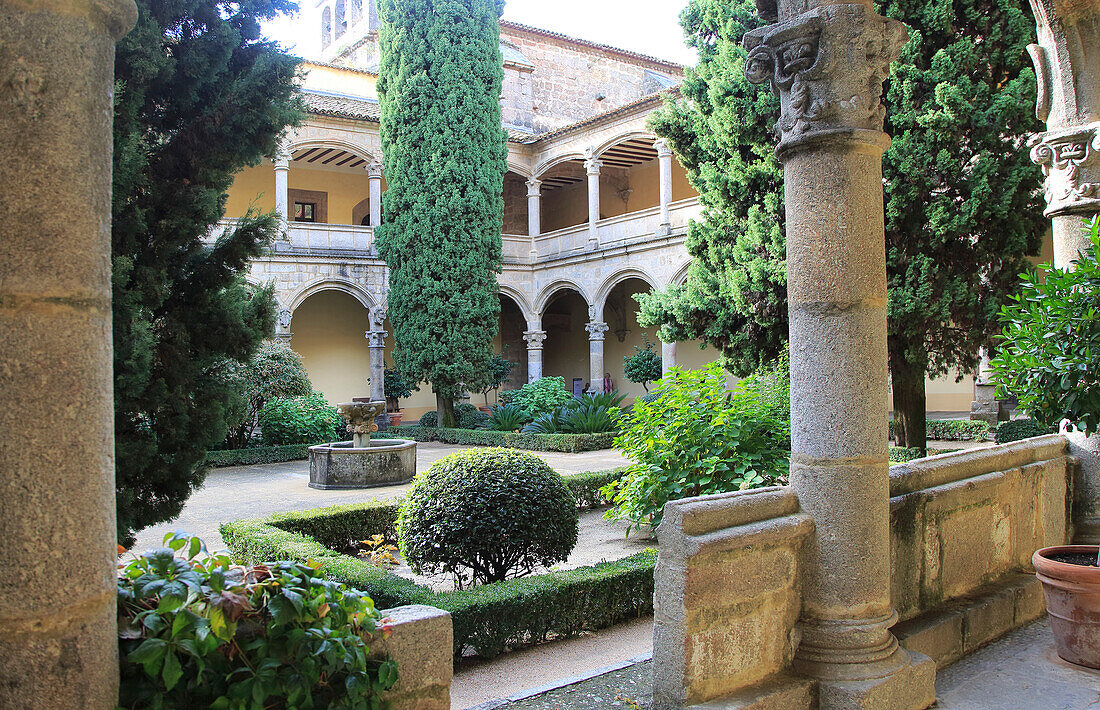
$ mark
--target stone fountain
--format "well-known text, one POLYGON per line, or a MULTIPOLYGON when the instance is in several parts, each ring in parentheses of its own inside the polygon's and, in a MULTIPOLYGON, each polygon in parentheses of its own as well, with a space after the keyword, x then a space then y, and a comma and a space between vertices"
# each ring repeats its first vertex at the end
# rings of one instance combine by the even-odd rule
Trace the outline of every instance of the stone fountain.
POLYGON ((347 421, 346 430, 353 436, 351 441, 328 443, 310 447, 310 487, 318 489, 356 489, 399 484, 411 480, 416 472, 416 442, 397 439, 371 439, 370 434, 379 431, 375 418, 385 412, 386 402, 357 399, 353 402, 337 404, 338 413, 347 421))

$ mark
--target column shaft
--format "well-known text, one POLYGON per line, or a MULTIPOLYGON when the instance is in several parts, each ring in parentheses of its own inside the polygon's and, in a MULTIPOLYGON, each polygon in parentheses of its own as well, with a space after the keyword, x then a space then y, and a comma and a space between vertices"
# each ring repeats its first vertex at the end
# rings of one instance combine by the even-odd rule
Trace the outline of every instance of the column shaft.
POLYGON ((672 368, 677 366, 676 358, 677 356, 677 346, 676 342, 666 343, 662 342, 662 373, 667 374, 672 368))
POLYGON ((527 182, 528 190, 528 226, 529 236, 533 238, 541 235, 541 181, 532 179, 527 182))
POLYGON ((589 158, 585 163, 588 180, 588 247, 592 249, 597 248, 599 243, 598 232, 598 222, 600 218, 600 171, 602 163, 594 158, 589 158))
POLYGON ((609 325, 605 322, 597 321, 592 321, 585 325, 589 334, 590 348, 590 378, 589 391, 596 393, 604 392, 604 343, 605 335, 609 329, 609 325))
POLYGON ((288 177, 290 156, 281 153, 274 159, 275 191, 276 212, 283 222, 284 226, 289 223, 290 215, 288 177))
POLYGON ((542 368, 543 363, 542 356, 543 345, 546 338, 546 332, 535 327, 533 327, 524 333, 523 338, 527 344, 528 352, 528 382, 533 382, 543 377, 542 368))
POLYGON ((667 233, 671 231, 670 216, 670 207, 672 200, 672 152, 666 140, 658 139, 654 145, 658 153, 659 167, 660 224, 662 232, 667 233))
POLYGON ((116 555, 111 278, 111 204, 113 71, 115 42, 136 23, 136 10, 132 0, 79 3, 0 0, 0 106, 0 144, 7 154, 34 156, 15 169, 0 170, 0 210, 4 224, 0 245, 0 463, 0 570, 0 708, 107 710, 117 705, 119 680, 116 617, 116 555))
POLYGON ((378 163, 372 163, 368 166, 369 186, 369 226, 376 227, 381 224, 382 169, 382 165, 378 163))

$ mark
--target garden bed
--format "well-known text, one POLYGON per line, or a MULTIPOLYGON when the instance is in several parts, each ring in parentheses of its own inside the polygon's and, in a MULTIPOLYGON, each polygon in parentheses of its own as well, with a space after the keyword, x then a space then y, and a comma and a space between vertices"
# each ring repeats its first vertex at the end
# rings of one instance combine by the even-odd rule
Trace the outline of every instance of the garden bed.
POLYGON ((276 463, 308 459, 309 447, 316 444, 293 444, 280 446, 260 446, 243 449, 232 449, 208 451, 205 460, 205 465, 213 467, 224 467, 276 463))
POLYGON ((504 432, 481 429, 440 428, 402 425, 391 429, 391 433, 396 436, 422 442, 436 442, 461 445, 497 446, 523 450, 574 453, 612 449, 615 435, 611 433, 589 434, 553 434, 510 432, 504 432))
MULTIPOLYGON (((372 502, 273 515, 262 519, 238 521, 221 525, 222 538, 239 560, 254 563, 277 559, 315 562, 326 577, 366 592, 380 608, 424 603, 451 612, 454 629, 454 652, 457 657, 471 652, 489 658, 512 648, 604 628, 619 622, 652 613, 655 549, 649 549, 616 561, 491 584, 467 590, 440 592, 402 577, 365 560, 338 552, 354 541, 381 534, 391 539, 400 501, 372 502)), ((597 489, 620 475, 619 470, 564 477, 582 507, 604 502, 597 489)))

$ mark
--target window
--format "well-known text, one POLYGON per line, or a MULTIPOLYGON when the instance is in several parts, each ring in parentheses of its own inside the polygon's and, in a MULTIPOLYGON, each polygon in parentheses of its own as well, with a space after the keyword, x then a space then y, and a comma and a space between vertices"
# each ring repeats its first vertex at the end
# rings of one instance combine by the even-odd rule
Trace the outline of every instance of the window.
POLYGON ((299 222, 316 222, 316 204, 305 202, 294 202, 294 221, 299 222))
POLYGON ((323 48, 328 46, 331 42, 332 22, 332 15, 330 7, 325 7, 322 14, 322 25, 321 29, 322 35, 321 42, 323 48))
POLYGON ((335 7, 335 34, 337 38, 343 35, 347 30, 348 25, 346 15, 346 7, 345 0, 337 0, 335 7))

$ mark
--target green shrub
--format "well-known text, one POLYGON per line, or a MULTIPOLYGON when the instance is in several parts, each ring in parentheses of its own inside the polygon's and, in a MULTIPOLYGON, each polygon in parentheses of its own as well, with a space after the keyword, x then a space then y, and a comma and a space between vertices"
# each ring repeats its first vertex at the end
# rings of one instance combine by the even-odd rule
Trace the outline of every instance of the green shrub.
POLYGON ((1043 428, 1054 429, 1064 418, 1087 433, 1096 432, 1100 426, 1100 309, 1100 218, 1093 218, 1090 227, 1091 248, 1080 253, 1071 270, 1044 265, 1045 278, 1041 280, 1025 273, 1020 293, 1002 309, 1001 319, 1005 326, 998 354, 991 362, 997 381, 999 396, 1016 395, 1021 408, 1043 428))
POLYGON ((572 393, 566 390, 564 377, 545 377, 524 385, 516 393, 510 395, 508 403, 514 404, 522 409, 529 420, 535 420, 539 415, 559 409, 570 401, 573 397, 572 393))
POLYGON ((514 432, 520 430, 528 421, 523 410, 517 406, 510 404, 505 404, 492 407, 492 413, 486 423, 485 428, 490 430, 504 432, 514 432))
MULTIPOLYGON (((990 430, 989 424, 983 421, 978 421, 954 419, 927 419, 926 424, 927 439, 931 440, 952 441, 980 441, 985 440, 990 430)), ((890 438, 894 439, 894 422, 890 421, 890 438)))
POLYGON ((627 468, 622 467, 603 471, 587 472, 563 476, 563 480, 576 500, 578 508, 591 508, 600 507, 612 504, 612 499, 605 493, 605 489, 611 484, 616 483, 624 474, 627 468))
POLYGON ((579 404, 565 410, 562 419, 563 429, 566 433, 583 434, 606 433, 618 433, 618 427, 613 414, 619 410, 602 405, 594 404, 579 404))
POLYGON ((579 396, 574 395, 572 400, 566 406, 570 408, 576 408, 588 406, 600 406, 610 409, 614 407, 621 407, 626 395, 621 393, 616 390, 608 393, 600 392, 585 393, 579 396))
POLYGON ((469 429, 481 429, 488 423, 490 416, 473 405, 468 403, 464 403, 455 407, 454 413, 456 422, 456 428, 469 429))
POLYGON ((552 434, 566 433, 564 416, 567 411, 565 408, 558 408, 539 414, 528 424, 523 427, 523 433, 552 434))
POLYGON ((566 559, 578 540, 577 503, 558 474, 534 454, 499 448, 463 451, 441 458, 415 478, 399 516, 397 525, 400 548, 405 559, 415 571, 451 573, 458 588, 471 584, 484 584, 528 575, 540 566, 546 567, 566 559))
POLYGON ((238 381, 244 396, 245 407, 232 418, 236 423, 230 427, 225 443, 227 449, 246 449, 258 423, 260 413, 269 401, 278 397, 294 397, 308 395, 313 389, 300 355, 284 344, 266 340, 247 363, 241 364, 228 360, 229 376, 238 381))
POLYGON ((1022 418, 1000 423, 995 432, 995 443, 1003 444, 1053 433, 1053 428, 1043 426, 1031 418, 1022 418))
POLYGON ((294 444, 315 444, 346 439, 346 432, 338 431, 339 426, 342 430, 346 425, 334 407, 330 407, 322 394, 315 392, 301 397, 285 398, 276 398, 269 401, 260 414, 259 422, 264 444, 270 446, 278 446, 294 444))
POLYGON ((220 450, 207 452, 205 464, 212 467, 240 466, 294 461, 308 458, 308 451, 311 444, 293 444, 280 446, 262 446, 243 449, 220 450))
POLYGON ((418 425, 421 427, 438 427, 439 425, 438 411, 432 410, 423 414, 418 421, 418 425))
POLYGON ((424 442, 437 442, 461 445, 495 446, 536 451, 549 451, 571 453, 609 449, 614 446, 614 434, 547 434, 502 432, 487 430, 450 429, 402 426, 391 429, 395 434, 403 438, 424 442))
POLYGON ((361 637, 373 635, 382 619, 371 599, 346 586, 323 579, 317 565, 303 561, 271 562, 240 572, 226 555, 209 556, 199 539, 170 534, 164 539, 169 548, 149 551, 125 565, 117 581, 119 621, 120 705, 126 708, 274 708, 319 707, 371 709, 381 707, 381 693, 395 683, 398 671, 393 661, 368 660, 369 650, 361 637))
MULTIPOLYGON (((315 563, 326 578, 367 592, 381 609, 411 604, 426 604, 448 611, 452 616, 455 658, 470 649, 485 658, 522 645, 599 630, 620 622, 653 613, 655 550, 650 549, 624 559, 584 568, 504 581, 468 590, 437 593, 358 558, 337 553, 309 536, 281 528, 291 523, 271 520, 246 520, 223 524, 220 529, 225 544, 244 562, 256 562, 277 557, 315 563)), ((329 532, 337 540, 344 537, 357 506, 343 506, 293 514, 298 528, 329 532), (342 522, 332 526, 326 520, 331 510, 342 522)), ((381 531, 365 527, 352 535, 366 538, 381 531)), ((387 507, 379 505, 371 517, 387 507)))
POLYGON ((662 375, 663 364, 660 355, 655 352, 654 343, 644 336, 644 346, 634 345, 635 354, 623 357, 624 375, 629 381, 643 385, 643 389, 648 393, 648 383, 659 380, 662 375))
POLYGON ((706 494, 742 490, 786 481, 789 463, 789 424, 770 415, 768 406, 755 391, 739 387, 732 392, 726 390, 726 375, 716 362, 701 370, 673 370, 657 384, 663 395, 652 402, 636 401, 632 411, 618 416, 622 432, 614 442, 635 463, 628 467, 621 481, 607 490, 614 495, 615 507, 607 516, 630 521, 634 525, 658 525, 666 501, 706 494))
POLYGON ((384 393, 387 403, 387 411, 398 411, 400 404, 399 400, 410 396, 415 388, 407 382, 396 369, 388 368, 384 368, 384 393))

